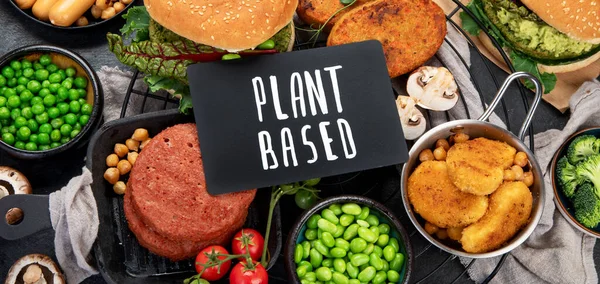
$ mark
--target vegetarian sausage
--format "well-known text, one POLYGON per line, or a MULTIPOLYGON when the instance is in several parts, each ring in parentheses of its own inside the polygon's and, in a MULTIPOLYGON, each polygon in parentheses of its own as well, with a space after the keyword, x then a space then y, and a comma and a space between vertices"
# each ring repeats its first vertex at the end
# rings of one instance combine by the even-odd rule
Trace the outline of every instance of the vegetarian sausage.
POLYGON ((50 22, 55 25, 60 26, 70 26, 76 21, 89 9, 90 9, 95 2, 95 0, 60 0, 50 9, 49 16, 50 22))
POLYGON ((15 0, 15 2, 21 10, 22 9, 30 9, 35 4, 36 0, 15 0))
POLYGON ((32 12, 36 18, 37 18, 42 21, 48 21, 49 19, 49 14, 50 10, 53 6, 55 4, 59 1, 57 0, 37 0, 33 6, 32 8, 32 12))

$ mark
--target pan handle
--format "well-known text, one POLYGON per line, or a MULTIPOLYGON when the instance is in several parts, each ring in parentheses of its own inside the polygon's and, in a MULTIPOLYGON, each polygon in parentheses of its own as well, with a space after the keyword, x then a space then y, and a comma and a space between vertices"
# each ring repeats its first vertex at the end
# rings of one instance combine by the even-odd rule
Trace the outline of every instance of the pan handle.
POLYGON ((16 240, 30 235, 45 229, 52 228, 52 224, 50 219, 49 206, 49 195, 18 194, 4 196, 0 201, 0 239, 12 240, 16 240), (23 212, 22 222, 14 225, 9 225, 6 220, 5 215, 11 208, 20 208, 23 212))
POLYGON ((494 110, 506 92, 510 84, 517 79, 523 78, 530 79, 533 83, 535 87, 535 96, 533 102, 519 131, 518 138, 523 141, 527 129, 530 125, 534 114, 541 100, 542 96, 542 87, 540 82, 537 77, 525 72, 516 72, 509 75, 486 110, 477 120, 483 121, 487 120, 494 110))

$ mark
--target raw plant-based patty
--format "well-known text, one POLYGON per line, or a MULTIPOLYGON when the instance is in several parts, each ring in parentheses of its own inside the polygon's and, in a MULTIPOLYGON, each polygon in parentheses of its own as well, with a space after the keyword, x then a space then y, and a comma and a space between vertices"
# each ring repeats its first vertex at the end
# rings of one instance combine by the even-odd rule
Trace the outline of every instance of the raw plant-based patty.
POLYGON ((363 5, 348 12, 337 21, 329 35, 327 45, 331 46, 376 39, 382 43, 389 74, 392 78, 410 72, 423 64, 435 54, 443 42, 446 32, 446 19, 443 10, 430 0, 376 0, 363 5))
POLYGON ((317 28, 324 24, 330 17, 332 17, 327 24, 325 30, 330 31, 338 19, 347 12, 359 6, 373 0, 358 0, 353 5, 339 11, 346 6, 339 1, 325 0, 299 0, 298 6, 296 11, 301 20, 305 23, 311 25, 315 28, 317 28))
POLYGON ((442 161, 425 161, 418 166, 410 176, 408 182, 407 191, 409 199, 415 211, 424 219, 438 227, 444 228, 457 227, 463 227, 473 223, 480 219, 485 213, 488 207, 488 196, 478 196, 467 193, 461 191, 453 185, 448 176, 446 163, 442 161))
POLYGON ((182 241, 200 242, 213 239, 237 230, 236 224, 243 224, 249 207, 254 198, 256 190, 252 190, 214 196, 210 195, 206 190, 204 174, 195 123, 176 125, 166 129, 154 137, 146 146, 139 156, 131 172, 129 180, 132 187, 128 190, 131 194, 133 208, 143 223, 147 225, 154 232, 171 240, 182 241))

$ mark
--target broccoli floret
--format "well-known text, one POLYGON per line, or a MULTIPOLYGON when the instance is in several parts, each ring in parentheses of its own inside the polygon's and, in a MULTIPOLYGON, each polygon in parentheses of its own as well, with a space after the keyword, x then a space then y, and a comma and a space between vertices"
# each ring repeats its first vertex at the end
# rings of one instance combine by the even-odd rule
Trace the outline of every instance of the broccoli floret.
POLYGON ((596 137, 592 135, 583 135, 574 139, 570 144, 567 151, 567 156, 570 163, 574 165, 586 159, 587 157, 598 153, 599 148, 600 144, 596 142, 596 137))
POLYGON ((588 183, 584 183, 575 193, 573 202, 575 210, 575 217, 580 223, 589 228, 593 228, 597 226, 600 222, 600 199, 598 190, 592 185, 588 183))
POLYGON ((562 157, 558 162, 556 167, 557 171, 558 183, 560 187, 564 193, 568 198, 572 198, 577 186, 581 183, 579 178, 576 172, 576 167, 570 164, 566 157, 562 157))
POLYGON ((579 178, 583 181, 588 181, 592 183, 596 189, 600 189, 600 154, 596 154, 598 155, 593 155, 588 157, 577 165, 576 166, 576 173, 579 178))

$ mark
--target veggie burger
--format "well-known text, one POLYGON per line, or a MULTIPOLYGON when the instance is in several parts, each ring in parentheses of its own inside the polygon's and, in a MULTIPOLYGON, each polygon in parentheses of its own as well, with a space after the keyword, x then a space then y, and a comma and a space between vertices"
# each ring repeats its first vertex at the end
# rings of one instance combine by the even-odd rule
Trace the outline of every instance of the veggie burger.
POLYGON ((299 0, 239 0, 235 1, 195 0, 144 0, 144 6, 132 7, 124 17, 128 21, 120 31, 122 35, 108 33, 107 37, 110 51, 114 53, 120 62, 138 69, 146 75, 144 79, 152 92, 164 89, 180 99, 180 111, 187 112, 192 106, 187 80, 186 67, 192 64, 246 56, 290 51, 293 46, 294 30, 292 20, 299 0), (124 43, 130 39, 131 43, 124 43))
MULTIPOLYGON (((551 91, 557 78, 551 73, 559 73, 575 71, 587 66, 600 58, 600 2, 596 1, 562 0, 474 0, 467 6, 474 14, 488 29, 491 35, 508 51, 513 64, 518 71, 527 71, 540 78, 547 92, 551 91)), ((463 13, 461 16, 464 29, 475 35, 480 35, 479 29, 472 19, 463 13)), ((480 37, 489 50, 495 50, 489 39, 480 37)))

